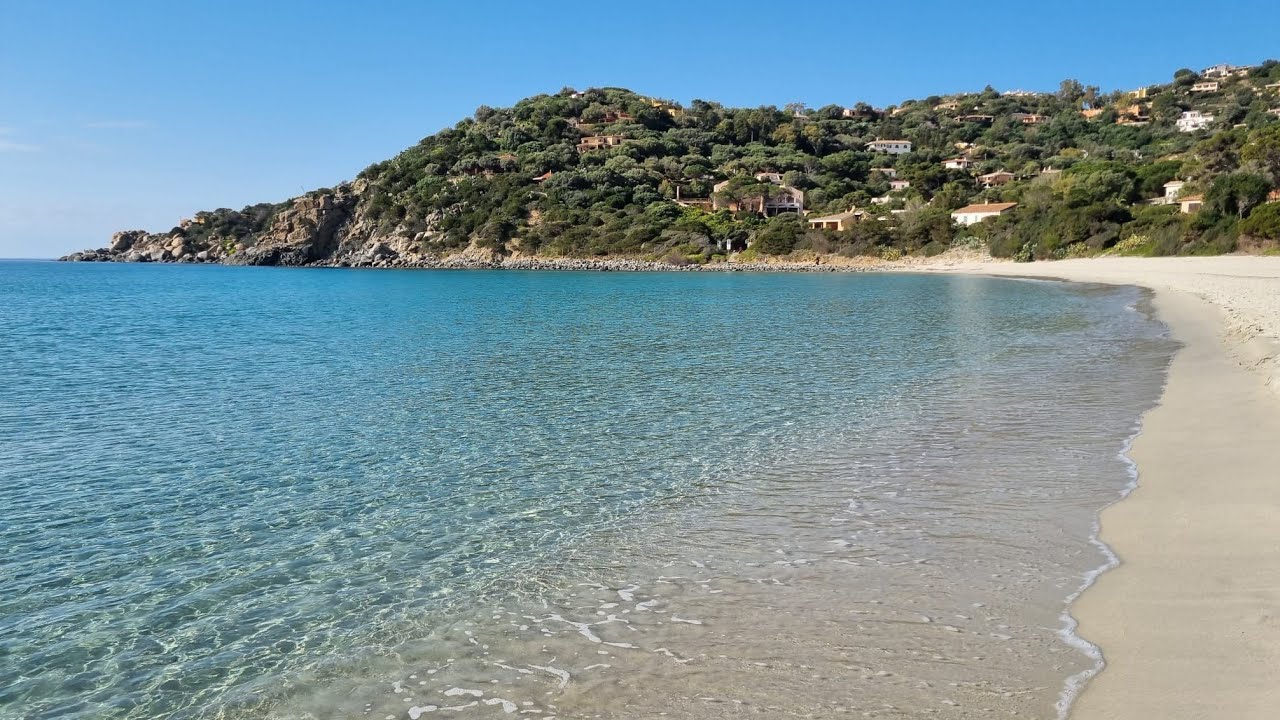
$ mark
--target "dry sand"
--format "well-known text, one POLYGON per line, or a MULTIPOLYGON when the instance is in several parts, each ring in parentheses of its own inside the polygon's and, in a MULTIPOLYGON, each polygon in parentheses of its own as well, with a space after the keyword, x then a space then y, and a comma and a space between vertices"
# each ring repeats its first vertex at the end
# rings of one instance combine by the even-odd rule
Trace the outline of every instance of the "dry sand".
POLYGON ((1081 281, 1142 285, 1154 289, 1157 312, 1184 346, 1174 358, 1161 404, 1148 414, 1130 453, 1139 471, 1139 489, 1102 513, 1102 537, 1121 559, 1121 566, 1102 576, 1074 605, 1080 634, 1101 647, 1108 665, 1083 692, 1070 716, 1079 719, 1174 720, 1186 718, 1272 719, 1280 716, 1280 358, 1280 258, 1228 257, 1160 259, 1112 258, 1025 264, 946 259, 910 270, 1049 277, 1081 281))

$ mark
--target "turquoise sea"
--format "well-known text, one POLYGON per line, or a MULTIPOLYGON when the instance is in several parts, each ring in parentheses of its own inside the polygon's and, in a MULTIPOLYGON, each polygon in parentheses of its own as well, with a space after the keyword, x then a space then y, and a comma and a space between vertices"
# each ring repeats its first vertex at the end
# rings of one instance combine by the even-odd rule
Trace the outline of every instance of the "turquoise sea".
POLYGON ((971 277, 907 275, 318 270, 0 261, 0 718, 697 717, 972 716, 978 706, 1052 718, 1069 677, 1085 678, 1097 662, 1071 630, 1064 603, 1108 557, 1093 540, 1096 513, 1133 481, 1121 451, 1159 392, 1173 347, 1138 289, 971 277))

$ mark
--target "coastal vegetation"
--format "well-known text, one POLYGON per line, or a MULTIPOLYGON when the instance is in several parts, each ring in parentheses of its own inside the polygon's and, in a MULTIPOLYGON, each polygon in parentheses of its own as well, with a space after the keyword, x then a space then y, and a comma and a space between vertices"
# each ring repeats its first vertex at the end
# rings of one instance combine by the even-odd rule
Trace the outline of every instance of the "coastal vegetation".
MULTIPOLYGON (((1253 67, 1176 71, 1167 83, 1109 92, 1068 79, 1054 92, 982 91, 910 100, 886 108, 852 105, 733 108, 702 99, 683 105, 618 88, 567 89, 525 99, 508 108, 487 108, 362 171, 354 182, 282 203, 200 213, 163 236, 174 260, 203 248, 209 260, 241 256, 275 264, 330 261, 339 256, 484 254, 553 257, 634 257, 680 264, 716 262, 746 251, 747 257, 835 254, 884 257, 938 254, 959 243, 1023 260, 1089 256, 1094 254, 1187 255, 1274 248, 1280 235, 1280 63, 1269 61, 1253 67), (964 206, 1016 203, 1010 210, 966 226, 952 216, 964 206)), ((138 235, 121 252, 155 246, 151 236, 138 235)))

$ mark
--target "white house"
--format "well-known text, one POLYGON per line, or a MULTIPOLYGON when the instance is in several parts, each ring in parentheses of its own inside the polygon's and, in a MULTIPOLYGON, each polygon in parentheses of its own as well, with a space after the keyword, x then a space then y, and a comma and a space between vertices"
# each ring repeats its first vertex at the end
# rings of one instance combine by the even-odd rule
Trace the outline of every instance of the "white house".
POLYGON ((878 172, 882 174, 886 177, 892 179, 897 177, 896 169, 891 167, 879 167, 875 168, 871 168, 871 172, 878 172))
POLYGON ((900 191, 909 188, 911 184, 910 181, 898 179, 892 179, 889 184, 892 191, 900 191))
POLYGON ((1164 189, 1163 204, 1172 204, 1176 202, 1178 196, 1186 182, 1179 180, 1173 180, 1164 184, 1164 189))
POLYGON ((1203 129, 1212 123, 1215 119, 1213 115, 1205 114, 1195 110, 1184 111, 1176 122, 1177 129, 1181 132, 1193 132, 1203 129))
POLYGON ((1217 92, 1220 88, 1220 83, 1217 81, 1202 81, 1193 84, 1190 89, 1193 92, 1217 92))
POLYGON ((956 157, 943 161, 944 168, 951 169, 964 170, 968 169, 971 163, 966 157, 956 157))
POLYGON ((1230 76, 1236 68, 1229 64, 1224 63, 1208 67, 1201 71, 1200 75, 1203 77, 1213 77, 1224 78, 1230 76))
POLYGON ((988 218, 1000 216, 1015 207, 1018 203, 992 203, 970 205, 959 209, 951 213, 951 217, 956 223, 966 226, 972 225, 988 218))
POLYGON ((867 149, 873 152, 880 152, 890 154, 903 154, 912 152, 912 142, 907 140, 884 140, 878 139, 866 144, 867 149))

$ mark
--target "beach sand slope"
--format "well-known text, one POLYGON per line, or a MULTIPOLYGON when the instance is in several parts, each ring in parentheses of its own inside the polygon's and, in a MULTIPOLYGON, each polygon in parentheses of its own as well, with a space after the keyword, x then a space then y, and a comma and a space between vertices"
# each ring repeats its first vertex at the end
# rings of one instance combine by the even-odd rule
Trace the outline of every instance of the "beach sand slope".
POLYGON ((1174 358, 1161 404, 1148 414, 1130 453, 1139 470, 1139 486, 1129 497, 1101 513, 1102 537, 1121 559, 1121 566, 1101 577, 1074 605, 1080 634, 1102 648, 1107 665, 1080 696, 1070 716, 1077 719, 1170 720, 1212 718, 1243 720, 1280 717, 1280 480, 1280 397, 1276 359, 1280 325, 1280 258, 1230 257, 1213 258, 1103 259, 1017 265, 1006 263, 953 263, 934 268, 940 271, 1042 277, 1142 285, 1156 289, 1155 308, 1183 346, 1174 358))

